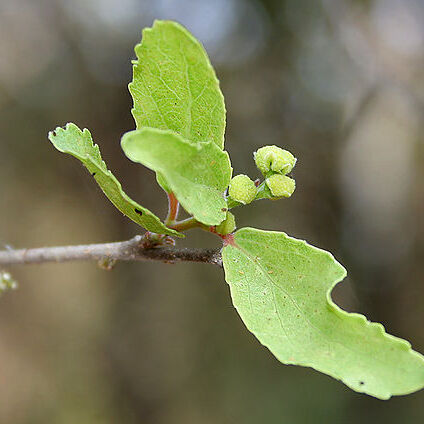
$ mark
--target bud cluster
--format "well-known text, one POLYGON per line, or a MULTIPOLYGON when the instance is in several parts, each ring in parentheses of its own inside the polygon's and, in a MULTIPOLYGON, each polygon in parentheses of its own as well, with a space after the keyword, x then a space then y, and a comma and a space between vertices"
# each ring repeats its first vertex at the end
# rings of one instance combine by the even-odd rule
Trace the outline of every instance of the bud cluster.
POLYGON ((254 159, 257 167, 265 177, 265 181, 259 186, 246 175, 242 174, 234 176, 230 183, 228 191, 228 204, 230 208, 241 204, 245 205, 250 203, 256 199, 265 198, 278 199, 291 196, 295 189, 295 180, 286 175, 292 171, 296 163, 296 159, 292 153, 277 146, 272 145, 262 147, 254 153, 254 159))
POLYGON ((295 189, 295 180, 287 176, 286 174, 290 173, 296 164, 296 158, 288 151, 274 145, 270 146, 265 146, 257 150, 254 154, 255 163, 257 167, 265 177, 265 182, 270 191, 272 196, 276 199, 286 197, 290 197, 293 193, 295 189))

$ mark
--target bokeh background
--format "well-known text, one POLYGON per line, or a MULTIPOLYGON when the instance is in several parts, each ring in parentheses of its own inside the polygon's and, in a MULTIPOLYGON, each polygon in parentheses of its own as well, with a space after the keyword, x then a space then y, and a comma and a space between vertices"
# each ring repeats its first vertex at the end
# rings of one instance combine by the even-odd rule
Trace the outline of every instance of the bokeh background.
MULTIPOLYGON (((335 300, 346 309, 365 313, 370 319, 382 322, 391 333, 408 339, 418 351, 424 352, 424 149, 423 142, 424 90, 424 1, 413 0, 0 0, 0 242, 3 248, 114 241, 129 238, 140 231, 108 202, 79 162, 56 151, 47 140, 46 132, 69 121, 90 129, 109 166, 132 197, 164 217, 167 203, 151 172, 127 160, 119 147, 120 135, 134 127, 128 90, 134 46, 140 39, 142 27, 150 26, 155 18, 174 19, 186 25, 204 44, 218 73, 228 109, 226 143, 236 172, 257 176, 251 153, 263 144, 276 144, 289 149, 299 158, 295 173, 297 191, 289 201, 260 202, 237 211, 238 225, 281 230, 332 252, 349 269, 349 277, 333 291, 335 300)), ((21 288, 0 298, 0 422, 9 424, 64 423, 293 423, 424 423, 424 391, 383 402, 352 392, 340 383, 310 369, 283 366, 247 332, 233 308, 221 270, 208 265, 144 263, 120 264, 110 273, 89 262, 11 268, 21 288)), ((194 229, 181 245, 218 246, 218 239, 194 229)))

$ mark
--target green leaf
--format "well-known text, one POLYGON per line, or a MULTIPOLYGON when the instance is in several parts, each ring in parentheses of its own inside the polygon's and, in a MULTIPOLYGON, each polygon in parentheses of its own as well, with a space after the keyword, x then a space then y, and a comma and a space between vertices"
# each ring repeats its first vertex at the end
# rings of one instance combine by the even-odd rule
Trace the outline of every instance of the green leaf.
POLYGON ((342 381, 353 390, 371 395, 381 399, 387 399, 394 395, 407 394, 418 390, 424 386, 424 357, 412 350, 409 342, 387 334, 381 324, 371 323, 362 315, 343 311, 331 301, 330 293, 334 286, 346 276, 346 271, 329 253, 282 233, 243 228, 235 233, 234 237, 223 250, 223 262, 234 305, 248 329, 283 363, 308 366, 342 381))
POLYGON ((49 132, 49 139, 52 143, 59 151, 72 155, 81 161, 96 180, 102 190, 112 203, 124 214, 135 222, 149 231, 161 234, 171 235, 183 237, 183 235, 165 226, 158 217, 151 212, 134 201, 125 194, 120 183, 107 168, 100 154, 99 147, 94 144, 90 133, 88 129, 81 130, 74 124, 68 123, 65 128, 58 127, 53 131, 49 132))
POLYGON ((135 47, 137 58, 133 63, 133 80, 129 87, 134 103, 132 113, 136 122, 137 128, 148 127, 173 130, 192 142, 212 141, 222 149, 224 144, 225 118, 225 110, 224 99, 219 87, 219 83, 205 51, 201 44, 182 26, 175 22, 169 21, 155 21, 152 28, 147 28, 143 30, 142 42, 135 47))
POLYGON ((232 170, 227 152, 223 151, 212 142, 192 143, 171 131, 167 131, 150 128, 145 128, 127 133, 122 138, 122 148, 129 159, 142 164, 164 176, 170 188, 184 208, 197 220, 206 225, 219 225, 226 217, 227 206, 224 197, 224 192, 228 186, 231 178, 232 170))

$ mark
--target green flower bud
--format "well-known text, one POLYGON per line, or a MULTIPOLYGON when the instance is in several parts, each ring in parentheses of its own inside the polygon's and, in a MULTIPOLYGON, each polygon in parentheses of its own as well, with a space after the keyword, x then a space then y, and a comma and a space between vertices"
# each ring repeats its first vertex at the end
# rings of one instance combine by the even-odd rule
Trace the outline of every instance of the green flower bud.
POLYGON ((271 171, 282 174, 288 174, 292 170, 296 163, 296 158, 288 151, 280 148, 274 145, 270 146, 265 146, 259 149, 254 153, 254 157, 256 165, 263 175, 265 176, 271 171))
POLYGON ((285 197, 287 198, 291 196, 295 190, 295 180, 291 178, 284 175, 278 174, 274 174, 265 180, 268 187, 272 195, 276 198, 280 198, 285 197))
POLYGON ((256 196, 257 188, 254 182, 247 175, 241 174, 232 178, 230 183, 228 192, 230 197, 234 200, 240 203, 244 204, 248 204, 252 202, 256 196))
POLYGON ((217 226, 216 227, 216 231, 218 234, 225 235, 233 232, 236 228, 235 219, 234 215, 230 212, 227 212, 227 214, 226 218, 222 223, 217 226))

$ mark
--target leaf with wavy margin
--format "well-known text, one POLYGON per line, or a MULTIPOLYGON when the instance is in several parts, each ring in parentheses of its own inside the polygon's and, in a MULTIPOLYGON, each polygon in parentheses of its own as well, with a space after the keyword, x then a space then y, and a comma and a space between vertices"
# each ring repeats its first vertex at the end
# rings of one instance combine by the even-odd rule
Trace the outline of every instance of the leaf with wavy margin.
POLYGON ((382 324, 369 322, 363 315, 345 312, 333 303, 330 294, 334 286, 346 277, 346 271, 330 253, 312 246, 303 241, 292 238, 283 233, 244 228, 237 231, 222 252, 226 279, 230 287, 233 303, 246 326, 282 363, 308 366, 340 380, 355 391, 362 392, 384 400, 394 395, 408 394, 424 387, 424 356, 412 350, 409 342, 385 333, 382 324))
POLYGON ((48 138, 56 148, 60 151, 71 155, 80 160, 96 180, 102 190, 109 199, 121 212, 139 225, 152 232, 169 235, 184 237, 181 233, 167 227, 151 212, 134 201, 122 190, 122 186, 112 173, 108 170, 104 161, 102 160, 98 146, 94 144, 90 133, 88 129, 81 130, 74 124, 68 123, 65 128, 58 127, 53 131, 49 132, 48 138))
POLYGON ((153 27, 143 29, 142 42, 134 47, 137 58, 133 63, 133 80, 128 86, 134 102, 132 112, 138 129, 145 127, 171 130, 181 135, 189 141, 196 142, 212 141, 222 149, 224 144, 225 120, 225 109, 224 98, 220 89, 218 80, 204 48, 182 25, 171 21, 155 21, 153 27))

